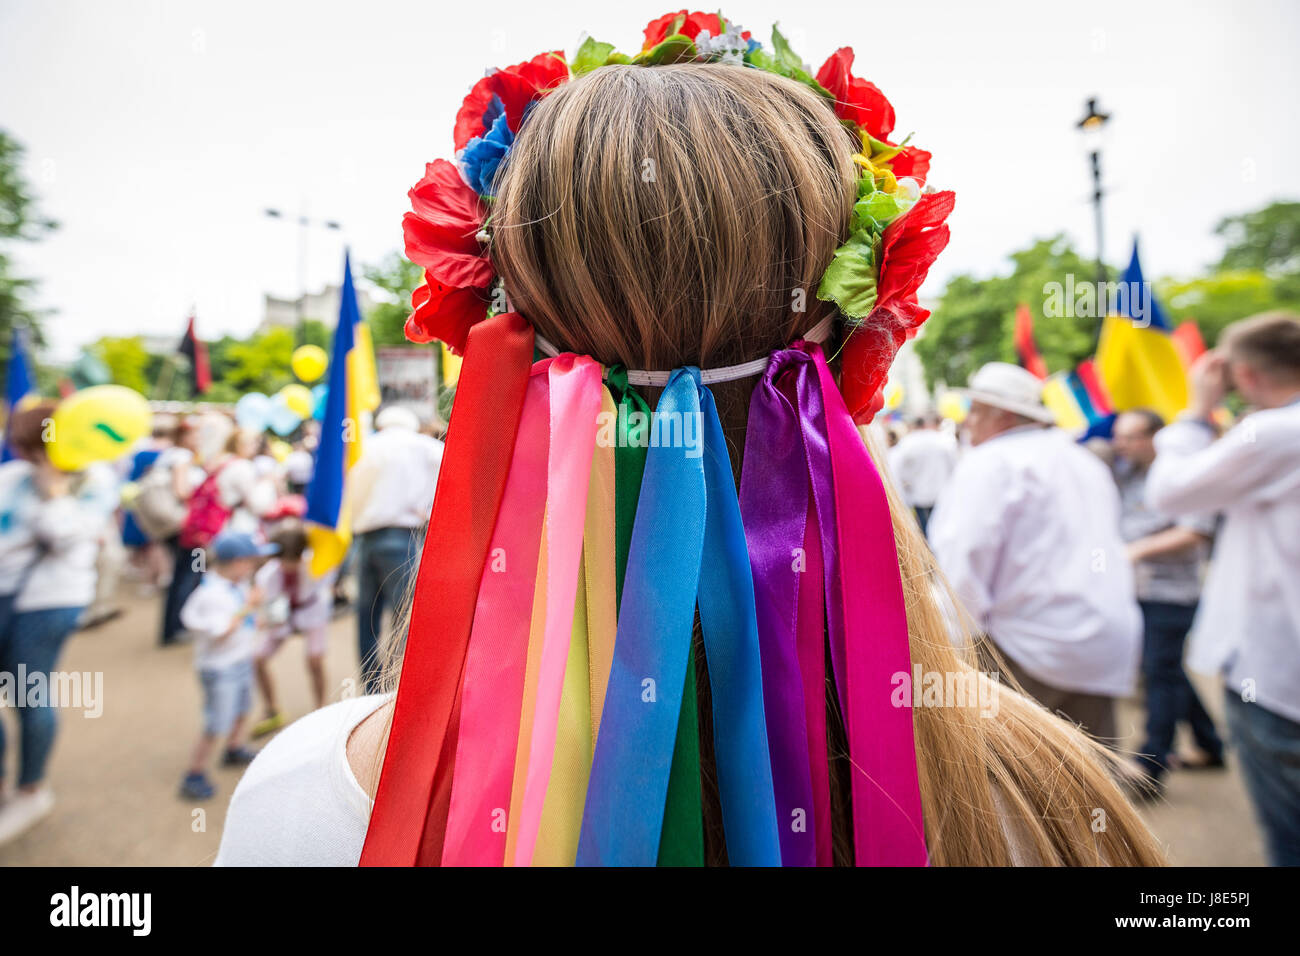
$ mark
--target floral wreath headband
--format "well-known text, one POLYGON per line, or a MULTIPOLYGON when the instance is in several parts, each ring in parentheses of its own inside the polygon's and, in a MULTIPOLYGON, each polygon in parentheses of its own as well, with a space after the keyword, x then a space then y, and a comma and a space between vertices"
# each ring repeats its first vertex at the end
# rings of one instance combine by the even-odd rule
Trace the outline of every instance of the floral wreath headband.
POLYGON ((898 697, 898 676, 912 674, 906 606, 888 497, 855 423, 872 414, 891 359, 925 318, 915 292, 946 239, 952 194, 921 192, 930 154, 889 140, 894 114, 879 89, 851 75, 852 51, 839 50, 814 77, 774 29, 771 52, 719 16, 682 11, 650 23, 642 53, 630 58, 588 38, 571 61, 550 53, 482 78, 466 98, 455 125, 458 164, 436 160, 411 193, 414 211, 405 218, 407 253, 426 273, 407 327, 412 340, 440 339, 466 357, 413 596, 389 738, 360 862, 364 865, 703 865, 706 859, 702 737, 709 732, 727 861, 732 865, 833 865, 836 818, 849 815, 856 865, 926 865, 928 858, 911 708, 898 697), (725 370, 628 371, 554 348, 501 298, 484 234, 494 178, 533 102, 568 79, 612 63, 653 64, 713 61, 775 72, 810 85, 860 138, 858 197, 847 242, 836 251, 817 293, 839 309, 786 349, 725 370), (751 397, 739 483, 709 383, 758 375, 751 397), (833 809, 827 713, 842 716, 852 772, 847 803, 833 809), (840 316, 847 327, 838 385, 820 345, 840 316), (697 677, 709 687, 711 723, 700 723, 697 677), (634 385, 663 385, 653 414, 634 385))
MULTIPOLYGON (((457 114, 454 132, 456 164, 440 159, 428 164, 423 178, 409 192, 413 210, 404 217, 405 255, 424 270, 424 281, 414 292, 405 334, 413 342, 443 341, 455 354, 464 354, 470 328, 504 306, 500 281, 490 257, 488 228, 495 178, 534 103, 572 79, 611 64, 654 66, 681 63, 720 63, 772 72, 803 83, 818 93, 862 146, 852 158, 858 169, 857 194, 847 239, 835 252, 816 290, 818 298, 835 304, 848 334, 840 354, 841 388, 854 419, 865 424, 880 408, 889 366, 902 343, 913 336, 930 313, 918 304, 917 291, 950 236, 945 220, 953 209, 954 194, 925 188, 932 154, 904 141, 891 142, 896 120, 892 104, 874 84, 851 73, 855 53, 848 46, 834 52, 815 74, 791 49, 785 37, 773 26, 770 50, 720 14, 681 11, 660 16, 645 27, 643 50, 632 56, 615 51, 613 45, 585 37, 570 62, 562 52, 547 52, 514 66, 489 71, 470 91, 457 114)), ((765 358, 703 373, 709 382, 761 373, 765 358)), ((664 384, 670 372, 630 372, 631 384, 664 384)), ((804 336, 808 341, 824 341, 832 329, 825 325, 804 336)), ((538 346, 551 355, 557 350, 541 339, 538 346)))

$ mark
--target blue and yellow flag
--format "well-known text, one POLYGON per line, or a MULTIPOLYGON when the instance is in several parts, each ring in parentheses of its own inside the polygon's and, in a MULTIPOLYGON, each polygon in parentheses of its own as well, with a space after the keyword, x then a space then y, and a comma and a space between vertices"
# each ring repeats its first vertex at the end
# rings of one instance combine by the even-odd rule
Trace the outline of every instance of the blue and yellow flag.
POLYGON ((1170 421, 1186 407, 1189 398, 1186 372, 1171 334, 1172 330, 1161 308, 1143 278, 1136 238, 1130 263, 1120 280, 1117 314, 1109 314, 1104 321, 1096 358, 1096 367, 1116 412, 1142 407, 1151 408, 1170 421))
POLYGON ((13 326, 10 351, 6 374, 5 400, 5 438, 0 454, 0 461, 9 461, 15 457, 8 443, 8 422, 13 413, 34 388, 34 383, 27 353, 25 332, 21 327, 13 326))
POLYGON ((307 534, 312 551, 311 572, 318 577, 342 563, 351 539, 350 519, 345 502, 344 491, 347 472, 361 455, 365 426, 363 414, 374 410, 380 403, 372 342, 368 328, 361 317, 350 268, 350 257, 345 255, 344 279, 340 295, 340 314, 334 337, 328 375, 328 390, 313 473, 307 492, 307 534))

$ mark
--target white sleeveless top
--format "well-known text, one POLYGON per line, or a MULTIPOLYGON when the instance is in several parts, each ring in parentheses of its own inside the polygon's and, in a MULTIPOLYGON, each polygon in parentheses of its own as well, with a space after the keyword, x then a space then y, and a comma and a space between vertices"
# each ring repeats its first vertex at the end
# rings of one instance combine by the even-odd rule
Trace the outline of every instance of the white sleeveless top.
POLYGON ((356 779, 347 760, 346 747, 350 732, 391 697, 385 694, 352 698, 326 706, 295 721, 271 740, 247 769, 233 793, 215 866, 354 866, 358 865, 373 803, 356 779))
MULTIPOLYGON (((392 697, 389 693, 348 699, 325 707, 297 720, 278 734, 248 767, 232 797, 215 866, 321 866, 354 867, 359 863, 373 802, 354 776, 347 758, 346 745, 353 729, 392 697)), ((1012 866, 1040 865, 1023 833, 1018 832, 1002 795, 995 789, 994 796, 1011 850, 1012 866)))

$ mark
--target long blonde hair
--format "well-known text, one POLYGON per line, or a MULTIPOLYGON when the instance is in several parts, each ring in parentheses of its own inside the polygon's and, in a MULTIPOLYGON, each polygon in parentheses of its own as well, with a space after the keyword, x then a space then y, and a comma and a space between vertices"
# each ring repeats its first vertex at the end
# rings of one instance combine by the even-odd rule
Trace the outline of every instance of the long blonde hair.
MULTIPOLYGON (((713 366, 749 360, 783 346, 816 324, 831 307, 815 298, 818 279, 847 231, 855 193, 854 143, 826 103, 805 86, 765 72, 715 64, 658 67, 607 66, 561 87, 534 106, 496 183, 491 252, 514 308, 561 348, 635 368, 668 369, 683 365, 713 366)), ((973 642, 954 645, 952 621, 939 602, 955 603, 911 514, 890 488, 890 503, 907 607, 912 661, 924 672, 964 676, 979 683, 979 701, 998 695, 993 715, 969 701, 963 706, 913 708, 926 836, 932 862, 943 865, 1067 864, 1156 864, 1163 861, 1158 845, 1112 779, 1116 761, 1105 748, 1006 685, 978 671, 973 642)), ((739 473, 752 380, 713 386, 735 468, 739 473)), ((708 677, 701 671, 699 700, 706 795, 706 834, 711 862, 726 859, 717 808, 711 795, 708 677)), ((842 793, 851 772, 833 699, 828 693, 834 789, 842 793)), ((836 862, 851 860, 846 801, 835 799, 836 862)))

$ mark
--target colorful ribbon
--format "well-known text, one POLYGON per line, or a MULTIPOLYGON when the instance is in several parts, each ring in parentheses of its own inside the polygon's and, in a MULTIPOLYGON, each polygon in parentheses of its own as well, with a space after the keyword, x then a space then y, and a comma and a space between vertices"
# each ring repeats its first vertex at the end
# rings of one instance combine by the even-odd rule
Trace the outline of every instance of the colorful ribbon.
POLYGON ((517 313, 503 313, 476 325, 469 334, 468 354, 458 388, 460 407, 448 432, 445 463, 440 476, 418 574, 403 665, 382 772, 360 861, 361 865, 435 864, 441 860, 441 829, 433 819, 430 845, 425 845, 425 825, 439 791, 439 765, 446 767, 445 790, 451 796, 447 740, 456 723, 455 707, 482 572, 507 477, 528 379, 533 345, 532 327, 517 313), (443 543, 454 538, 460 544, 449 551, 443 543))
POLYGON ((546 497, 546 464, 549 429, 549 362, 534 365, 524 402, 512 460, 480 585, 466 662, 462 707, 462 729, 458 741, 442 864, 448 866, 501 866, 505 859, 506 827, 524 686, 530 617, 520 611, 532 606, 546 497))
POLYGON ((548 456, 548 517, 546 528, 548 578, 545 625, 528 762, 513 861, 516 866, 531 865, 553 761, 558 717, 573 625, 588 488, 601 396, 601 367, 590 358, 564 354, 553 360, 549 368, 551 404, 550 446, 548 456))
MULTIPOLYGON (((847 716, 853 804, 855 863, 860 866, 928 864, 916 762, 912 709, 892 706, 893 675, 910 672, 911 665, 905 604, 889 506, 881 480, 817 345, 805 343, 802 348, 815 365, 825 419, 837 519, 836 533, 842 601, 844 692, 841 701, 847 716)), ((801 391, 801 403, 815 390, 801 391)))
MULTIPOLYGON (((589 787, 577 860, 582 865, 654 865, 658 856, 697 600, 712 686, 719 787, 730 862, 739 865, 774 865, 780 861, 764 727, 752 582, 728 455, 711 393, 700 385, 698 369, 677 369, 664 390, 655 413, 662 423, 676 423, 678 437, 694 433, 702 438, 702 451, 686 442, 650 445, 631 540, 612 669, 589 787)), ((662 427, 655 432, 661 439, 671 428, 662 427)))

